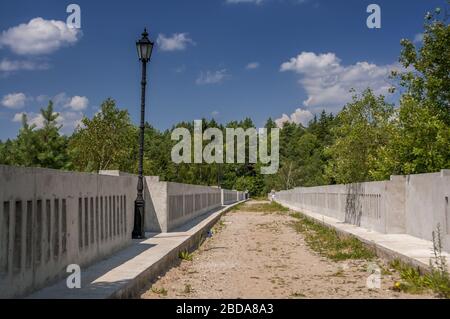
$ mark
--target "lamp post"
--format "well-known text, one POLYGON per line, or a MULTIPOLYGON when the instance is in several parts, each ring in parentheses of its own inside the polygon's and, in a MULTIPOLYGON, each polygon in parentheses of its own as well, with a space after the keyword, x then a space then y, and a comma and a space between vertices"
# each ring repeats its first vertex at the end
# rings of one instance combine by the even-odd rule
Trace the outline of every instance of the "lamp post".
POLYGON ((138 184, 137 185, 137 197, 135 201, 134 218, 134 226, 132 234, 132 239, 140 239, 145 238, 144 225, 145 202, 143 196, 143 163, 144 141, 145 119, 145 93, 147 81, 146 80, 146 68, 151 56, 154 44, 154 43, 149 40, 147 31, 145 28, 140 40, 136 42, 136 45, 139 59, 142 63, 141 97, 141 108, 140 125, 139 148, 138 184))

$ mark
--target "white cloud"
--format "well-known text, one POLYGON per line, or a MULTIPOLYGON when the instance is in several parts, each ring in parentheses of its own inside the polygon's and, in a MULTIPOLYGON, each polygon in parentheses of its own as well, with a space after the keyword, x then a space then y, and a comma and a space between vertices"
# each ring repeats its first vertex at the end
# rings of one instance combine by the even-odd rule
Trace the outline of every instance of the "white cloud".
POLYGON ((379 66, 375 64, 367 62, 357 62, 356 64, 345 66, 341 64, 341 60, 333 53, 321 54, 317 54, 310 52, 302 52, 302 53, 286 62, 281 65, 280 71, 292 71, 302 76, 299 82, 306 92, 308 97, 303 103, 304 106, 318 109, 326 109, 329 111, 336 111, 341 107, 351 100, 352 93, 349 92, 352 88, 361 91, 369 87, 373 90, 375 94, 382 94, 387 95, 391 86, 388 82, 388 76, 391 70, 400 68, 399 64, 383 65, 379 66))
POLYGON ((55 107, 64 108, 69 108, 73 111, 81 111, 87 108, 89 104, 89 99, 84 96, 68 96, 66 92, 62 92, 52 97, 48 97, 47 95, 42 95, 36 98, 43 102, 50 100, 54 101, 53 102, 55 107))
MULTIPOLYGON (((75 129, 79 125, 80 125, 83 118, 83 112, 76 112, 69 111, 65 112, 54 112, 54 114, 60 114, 56 120, 58 125, 62 125, 61 132, 64 134, 71 134, 75 129)), ((23 114, 27 115, 27 120, 29 125, 35 125, 38 130, 44 126, 44 119, 41 113, 27 112, 18 112, 13 117, 11 121, 21 123, 23 114)))
POLYGON ((46 95, 42 96, 47 98, 45 99, 52 100, 55 106, 60 107, 67 107, 67 106, 71 99, 65 92, 60 92, 62 93, 59 93, 52 98, 50 97, 49 99, 46 95))
POLYGON ((419 33, 415 35, 414 38, 413 42, 416 43, 422 43, 424 38, 424 34, 423 33, 419 33))
POLYGON ((292 113, 289 117, 287 114, 283 114, 280 118, 275 120, 276 125, 280 128, 282 128, 284 123, 288 122, 289 123, 301 124, 306 127, 308 125, 309 121, 313 119, 313 114, 308 110, 306 110, 299 108, 297 109, 296 109, 294 113, 292 113))
MULTIPOLYGON (((52 99, 55 110, 55 114, 58 113, 57 123, 62 126, 61 131, 64 134, 71 134, 79 124, 80 126, 84 115, 82 111, 88 107, 89 101, 87 97, 83 96, 68 96, 64 91, 52 97, 47 95, 40 95, 34 98, 30 97, 26 97, 27 100, 33 100, 40 104, 39 107, 46 107, 48 101, 52 99)), ((11 121, 21 123, 22 119, 22 114, 26 114, 29 125, 35 125, 38 129, 43 127, 44 119, 40 113, 32 112, 20 112, 15 114, 11 121)))
POLYGON ((42 115, 43 114, 31 112, 21 112, 15 114, 12 120, 13 122, 17 122, 21 123, 22 122, 22 118, 24 114, 27 116, 27 121, 30 126, 35 125, 38 129, 43 127, 44 125, 44 119, 42 115))
POLYGON ((26 95, 23 93, 13 93, 3 96, 1 103, 3 106, 12 109, 20 109, 20 108, 24 107, 25 103, 27 99, 26 95))
POLYGON ((62 125, 61 131, 65 134, 70 134, 78 127, 76 126, 82 125, 82 120, 84 116, 85 115, 81 112, 68 111, 66 112, 61 112, 60 115, 57 120, 60 125, 62 125))
POLYGON ((216 110, 215 110, 210 114, 214 117, 218 117, 220 114, 220 112, 216 110))
POLYGON ((16 113, 13 118, 12 121, 15 122, 21 122, 22 116, 25 113, 23 112, 19 113, 16 113))
POLYGON ((12 72, 22 70, 26 70, 30 71, 35 70, 44 70, 49 68, 49 65, 46 63, 38 63, 31 61, 24 61, 16 60, 2 59, 0 62, 0 72, 12 72))
POLYGON ((83 96, 75 96, 69 99, 71 100, 66 104, 66 107, 68 107, 75 111, 80 111, 86 109, 89 103, 89 101, 87 97, 83 96))
POLYGON ((196 83, 199 85, 212 84, 216 84, 221 82, 224 80, 229 76, 226 69, 222 69, 217 71, 211 72, 212 71, 201 72, 200 76, 197 78, 196 83))
POLYGON ((66 23, 62 21, 52 20, 46 20, 40 17, 38 17, 31 20, 27 23, 24 23, 2 32, 0 36, 0 47, 3 46, 9 47, 15 53, 23 55, 35 55, 51 53, 66 45, 70 45, 76 43, 81 36, 81 32, 79 29, 67 27, 66 23))
POLYGON ((234 4, 247 3, 256 4, 258 5, 265 1, 266 0, 226 0, 226 3, 230 4, 234 4))
POLYGON ((174 71, 176 73, 182 73, 186 71, 186 67, 185 65, 181 65, 181 66, 175 68, 174 71))
POLYGON ((163 34, 159 34, 157 40, 157 44, 159 48, 163 51, 176 51, 185 50, 188 44, 195 44, 193 40, 189 38, 187 33, 176 33, 171 36, 172 37, 167 37, 163 34))
POLYGON ((250 62, 252 63, 248 63, 246 67, 247 70, 251 70, 256 69, 260 67, 260 63, 258 62, 250 62))

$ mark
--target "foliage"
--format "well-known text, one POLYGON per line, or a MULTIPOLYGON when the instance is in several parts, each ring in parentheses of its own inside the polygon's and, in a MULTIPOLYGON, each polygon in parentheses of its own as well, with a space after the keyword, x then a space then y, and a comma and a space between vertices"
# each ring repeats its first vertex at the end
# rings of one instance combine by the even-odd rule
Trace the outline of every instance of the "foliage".
POLYGON ((51 100, 46 109, 41 109, 41 114, 43 121, 43 128, 37 131, 36 132, 36 136, 37 142, 35 146, 37 153, 37 162, 38 166, 57 169, 62 168, 70 168, 69 158, 67 152, 67 137, 61 136, 59 132, 62 126, 57 123, 59 114, 54 112, 53 104, 51 100))
POLYGON ((73 162, 74 167, 79 170, 88 171, 95 171, 111 169, 130 170, 131 163, 136 159, 137 129, 131 124, 128 112, 117 108, 114 100, 108 99, 102 103, 100 111, 91 119, 83 118, 82 124, 76 131, 71 139, 69 147, 73 162))
POLYGON ((423 106, 429 108, 432 113, 437 115, 446 122, 447 126, 450 122, 450 26, 447 22, 449 17, 448 14, 449 6, 445 10, 437 8, 434 13, 428 12, 425 17, 425 22, 423 36, 423 42, 417 46, 410 40, 404 38, 401 42, 402 48, 400 60, 406 71, 398 73, 394 72, 393 77, 399 79, 400 85, 406 90, 406 94, 410 95, 423 106))
POLYGON ((405 70, 404 72, 393 72, 393 77, 399 80, 400 87, 405 90, 400 101, 400 106, 393 127, 391 138, 386 146, 379 149, 377 156, 377 164, 373 169, 373 176, 378 179, 387 177, 391 174, 414 174, 438 171, 442 169, 450 168, 450 32, 450 26, 446 23, 448 19, 447 10, 436 9, 434 13, 427 13, 426 17, 422 43, 417 47, 409 40, 405 39, 401 41, 402 49, 400 60, 405 70))
POLYGON ((58 123, 59 114, 54 111, 53 104, 51 100, 46 108, 41 108, 39 119, 42 123, 42 127, 38 129, 36 124, 29 124, 26 114, 22 114, 22 126, 16 139, 12 141, 9 140, 4 143, 0 143, 0 162, 9 165, 52 168, 57 169, 68 169, 71 165, 67 149, 67 145, 68 141, 66 137, 61 135, 59 131, 61 127, 58 123))
POLYGON ((397 117, 394 121, 394 126, 389 130, 390 134, 390 138, 386 144, 379 148, 374 158, 371 175, 378 179, 382 179, 387 178, 391 175, 414 174, 430 172, 435 172, 446 168, 450 168, 450 126, 445 123, 438 115, 432 113, 430 109, 422 105, 411 96, 407 96, 402 99, 400 108, 397 117))
POLYGON ((183 251, 180 251, 179 256, 180 259, 187 261, 192 261, 193 259, 193 254, 188 252, 187 250, 183 251))
POLYGON ((362 182, 370 179, 371 160, 376 157, 376 153, 379 148, 387 144, 390 136, 390 119, 393 113, 393 106, 385 102, 384 97, 379 95, 377 98, 369 88, 360 97, 356 95, 353 98, 353 102, 349 103, 337 116, 338 125, 332 130, 335 138, 335 143, 325 150, 330 157, 327 167, 326 173, 330 180, 339 183, 343 183, 362 182))

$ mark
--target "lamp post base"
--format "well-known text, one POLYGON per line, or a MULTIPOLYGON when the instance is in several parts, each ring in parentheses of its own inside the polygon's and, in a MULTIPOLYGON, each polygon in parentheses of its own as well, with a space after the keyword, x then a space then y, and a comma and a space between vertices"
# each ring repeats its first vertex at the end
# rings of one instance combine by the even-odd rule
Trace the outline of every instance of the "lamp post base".
POLYGON ((135 199, 134 220, 134 226, 132 234, 132 239, 145 239, 144 227, 143 222, 143 218, 145 210, 145 204, 144 200, 141 200, 137 199, 136 201, 135 199))

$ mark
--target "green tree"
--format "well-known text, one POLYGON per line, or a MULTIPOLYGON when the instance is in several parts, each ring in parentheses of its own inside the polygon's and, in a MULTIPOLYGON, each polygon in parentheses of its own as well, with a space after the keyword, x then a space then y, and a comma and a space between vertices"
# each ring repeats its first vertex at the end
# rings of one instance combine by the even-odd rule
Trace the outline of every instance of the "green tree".
POLYGON ((14 146, 15 144, 12 140, 8 139, 4 142, 0 142, 0 164, 7 165, 13 165, 14 163, 13 157, 14 151, 14 146))
POLYGON ((407 71, 399 73, 394 72, 392 75, 400 80, 400 85, 406 89, 406 93, 411 96, 423 107, 428 107, 432 113, 438 114, 446 123, 450 125, 450 26, 447 22, 448 18, 446 11, 450 9, 448 5, 444 13, 440 8, 436 9, 434 13, 426 13, 423 37, 423 42, 417 47, 411 40, 405 39, 401 40, 402 49, 400 61, 407 71))
POLYGON ((41 115, 43 122, 43 127, 35 132, 36 136, 37 144, 36 143, 37 159, 36 164, 41 167, 58 169, 69 168, 70 164, 67 152, 67 145, 68 141, 66 137, 61 136, 59 132, 62 126, 63 125, 58 125, 57 120, 59 116, 59 113, 54 112, 53 102, 49 101, 47 108, 41 108, 41 115))
POLYGON ((370 174, 371 166, 371 160, 377 152, 379 148, 387 144, 392 125, 390 120, 394 110, 392 105, 386 103, 383 96, 375 96, 371 90, 368 89, 360 96, 355 95, 352 102, 346 105, 337 117, 338 125, 332 130, 336 141, 326 150, 330 158, 327 167, 327 175, 332 182, 341 183, 363 182, 372 179, 370 174))
POLYGON ((77 170, 86 171, 94 171, 110 169, 116 169, 126 171, 131 171, 135 169, 134 159, 136 158, 135 149, 137 142, 137 129, 131 124, 128 111, 118 109, 114 100, 109 98, 101 104, 101 110, 91 119, 83 118, 82 124, 74 133, 69 143, 70 152, 74 166, 77 170))
POLYGON ((37 138, 36 134, 34 130, 36 126, 35 124, 29 125, 28 120, 26 114, 22 114, 22 126, 16 139, 10 146, 11 153, 9 157, 11 165, 24 166, 32 167, 36 165, 38 161, 37 156, 38 155, 37 148, 37 138))
POLYGON ((387 145, 383 146, 373 158, 374 168, 372 174, 376 179, 384 179, 393 174, 401 175, 434 172, 450 167, 450 127, 436 114, 416 100, 411 96, 405 96, 402 100, 398 115, 395 121, 395 126, 387 145))
POLYGON ((387 178, 392 174, 412 174, 434 172, 446 168, 450 168, 450 45, 450 27, 446 22, 449 16, 444 16, 441 9, 436 9, 434 13, 428 13, 425 18, 425 24, 423 36, 423 43, 418 48, 409 40, 402 40, 402 49, 400 61, 408 71, 393 75, 400 80, 400 86, 406 89, 401 99, 398 114, 394 121, 395 128, 387 146, 381 148, 377 156, 377 160, 372 174, 378 179, 387 178))

